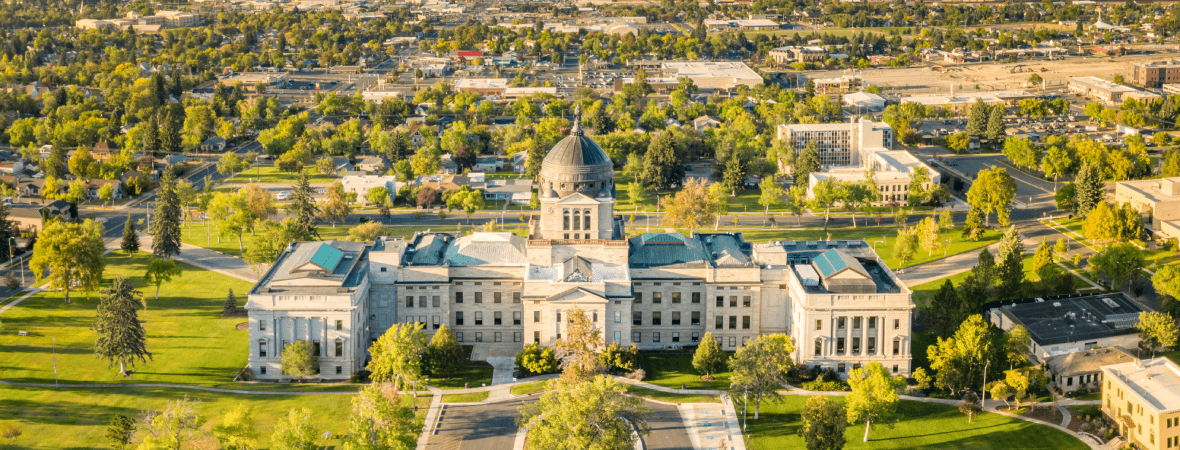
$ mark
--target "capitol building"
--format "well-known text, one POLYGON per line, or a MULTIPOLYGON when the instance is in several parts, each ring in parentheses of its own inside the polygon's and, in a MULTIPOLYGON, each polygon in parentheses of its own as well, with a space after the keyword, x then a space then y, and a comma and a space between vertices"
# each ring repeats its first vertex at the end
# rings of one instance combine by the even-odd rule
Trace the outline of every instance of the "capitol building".
POLYGON ((464 345, 473 346, 472 359, 516 355, 527 344, 555 345, 567 325, 562 314, 580 307, 602 331, 606 342, 648 350, 695 347, 708 331, 726 351, 733 351, 761 333, 786 333, 793 339, 797 364, 834 368, 842 374, 875 360, 900 376, 911 372, 911 326, 914 310, 910 292, 865 241, 774 241, 758 244, 745 241, 740 233, 646 233, 628 237, 623 218, 614 214, 615 187, 613 162, 598 144, 584 134, 576 117, 570 133, 545 156, 539 175, 540 211, 530 218, 527 238, 504 232, 476 232, 462 237, 449 233, 418 233, 409 238, 387 237, 371 242, 314 241, 292 243, 248 294, 249 366, 256 379, 283 379, 280 356, 284 346, 299 340, 311 342, 319 354, 321 379, 345 379, 366 366, 369 344, 398 323, 422 322, 428 335, 445 323, 464 345))

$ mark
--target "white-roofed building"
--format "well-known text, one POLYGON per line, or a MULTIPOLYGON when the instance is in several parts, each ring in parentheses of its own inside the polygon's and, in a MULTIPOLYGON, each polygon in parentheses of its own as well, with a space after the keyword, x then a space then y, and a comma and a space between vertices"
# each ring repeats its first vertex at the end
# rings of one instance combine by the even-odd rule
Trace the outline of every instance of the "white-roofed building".
POLYGON ((856 92, 842 96, 846 106, 860 109, 864 111, 875 111, 885 109, 886 100, 880 96, 875 94, 864 92, 856 92))
POLYGON ((1119 435, 1124 436, 1132 446, 1150 450, 1164 450, 1180 446, 1180 367, 1168 359, 1161 357, 1149 360, 1122 363, 1102 367, 1104 381, 1102 385, 1102 411, 1118 425, 1119 435))

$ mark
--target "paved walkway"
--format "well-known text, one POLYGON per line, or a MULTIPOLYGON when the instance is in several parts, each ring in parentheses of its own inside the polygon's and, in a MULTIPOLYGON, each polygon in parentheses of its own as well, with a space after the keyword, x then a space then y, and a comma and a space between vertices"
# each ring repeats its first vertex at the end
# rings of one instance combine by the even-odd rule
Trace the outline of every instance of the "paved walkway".
MULTIPOLYGON (((253 283, 257 282, 259 275, 252 269, 250 264, 246 262, 242 258, 187 244, 182 244, 181 253, 174 259, 194 266, 253 283)), ((142 233, 140 237, 141 249, 151 250, 152 236, 142 233)), ((112 248, 112 242, 108 241, 108 248, 118 249, 121 241, 120 239, 114 239, 112 248)), ((265 273, 269 266, 263 265, 260 273, 265 273)))
POLYGON ((488 357, 486 361, 494 367, 491 385, 495 386, 514 382, 513 374, 515 367, 515 358, 511 357, 488 357))

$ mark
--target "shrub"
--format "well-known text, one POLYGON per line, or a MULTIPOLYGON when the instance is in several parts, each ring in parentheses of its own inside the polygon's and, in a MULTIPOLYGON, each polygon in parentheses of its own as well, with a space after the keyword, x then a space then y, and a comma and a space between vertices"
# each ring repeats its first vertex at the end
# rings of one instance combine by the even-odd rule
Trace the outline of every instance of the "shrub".
POLYGON ((626 375, 626 379, 627 378, 638 381, 642 381, 645 377, 645 371, 642 369, 637 369, 631 372, 626 375))
POLYGON ((517 355, 515 364, 530 374, 537 375, 551 373, 555 373, 558 369, 558 364, 553 348, 544 347, 537 343, 533 343, 523 349, 521 353, 517 355))
POLYGON ((817 379, 816 381, 813 381, 802 383, 801 387, 804 389, 814 391, 846 391, 850 389, 846 383, 839 381, 825 381, 817 379))
POLYGON ((611 370, 618 370, 628 372, 632 371, 638 368, 638 348, 634 345, 624 348, 615 342, 605 348, 603 352, 599 355, 600 362, 611 370))
POLYGON ((351 373, 349 381, 352 383, 363 383, 368 382, 372 371, 364 370, 351 373))
POLYGON ((237 377, 237 381, 253 381, 253 370, 247 367, 240 370, 237 377))

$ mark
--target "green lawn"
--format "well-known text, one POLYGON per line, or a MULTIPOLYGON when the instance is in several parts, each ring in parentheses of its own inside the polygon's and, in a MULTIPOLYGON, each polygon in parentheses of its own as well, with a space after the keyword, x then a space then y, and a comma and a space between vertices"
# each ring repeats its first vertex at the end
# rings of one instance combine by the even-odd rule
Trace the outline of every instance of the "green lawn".
POLYGON ((485 363, 485 365, 477 365, 464 367, 453 376, 447 379, 436 379, 432 378, 428 384, 434 387, 442 389, 462 389, 466 387, 474 388, 481 387, 485 384, 490 385, 492 380, 493 368, 485 363))
POLYGON ((549 381, 548 379, 543 381, 538 381, 520 384, 512 386, 510 390, 511 394, 516 395, 522 395, 531 394, 547 390, 549 381))
MULTIPOLYGON (((219 237, 218 228, 211 223, 207 225, 200 221, 192 220, 187 227, 182 227, 182 242, 191 245, 235 256, 240 256, 238 237, 233 234, 227 234, 219 237)), ((346 240, 348 233, 356 224, 334 226, 321 224, 317 228, 321 240, 346 240)), ((391 226, 386 228, 388 236, 412 236, 415 232, 428 230, 444 232, 452 232, 457 230, 455 226, 429 228, 425 227, 395 227, 391 226)), ((247 232, 242 235, 242 246, 247 248, 254 237, 247 232)), ((471 227, 464 226, 465 231, 471 227)))
MULTIPOLYGON (((221 183, 296 183, 299 179, 299 174, 295 173, 281 172, 276 166, 270 165, 256 165, 243 172, 236 174, 231 178, 221 183)), ((338 179, 338 177, 322 174, 317 171, 314 166, 305 167, 304 171, 308 174, 310 183, 331 183, 338 179)))
POLYGON ((720 397, 716 396, 689 394, 683 394, 667 393, 647 388, 631 385, 626 385, 626 389, 629 394, 654 400, 678 404, 685 403, 720 403, 720 397))
POLYGON ((729 388, 730 383, 729 379, 731 373, 727 371, 715 374, 715 381, 702 381, 699 373, 693 368, 692 363, 693 353, 683 353, 644 352, 641 356, 641 367, 646 371, 645 382, 665 387, 679 389, 683 383, 688 389, 701 389, 724 390, 729 388))
POLYGON ((147 334, 147 348, 152 354, 152 360, 137 365, 132 376, 126 380, 118 376, 117 371, 95 357, 93 351, 95 334, 92 330, 98 293, 87 298, 82 292, 73 292, 70 304, 64 304, 61 292, 44 292, 29 298, 0 316, 4 326, 0 336, 0 378, 11 381, 52 383, 54 379, 54 349, 61 383, 140 383, 149 382, 206 385, 229 384, 247 361, 246 332, 237 330, 234 326, 245 321, 244 317, 222 318, 220 314, 227 292, 232 289, 243 306, 251 283, 182 264, 184 275, 162 286, 160 300, 154 300, 154 286, 147 287, 142 279, 147 258, 144 252, 133 258, 117 252, 107 255, 106 284, 115 276, 127 277, 148 299, 148 309, 139 313, 147 334), (18 336, 18 331, 26 331, 28 336, 18 336))
MULTIPOLYGON (((107 448, 106 429, 112 416, 121 413, 138 420, 143 410, 161 410, 170 401, 187 397, 199 401, 199 411, 205 422, 188 448, 218 448, 209 431, 224 414, 240 403, 246 403, 252 410, 258 433, 256 445, 262 448, 271 448, 270 441, 275 423, 293 408, 311 408, 316 437, 330 431, 333 437, 347 433, 353 395, 254 395, 220 394, 188 390, 155 388, 117 389, 85 389, 75 388, 49 389, 0 386, 0 424, 17 426, 23 434, 15 440, 15 447, 24 449, 107 448)), ((423 421, 431 399, 428 394, 417 398, 419 424, 423 421)), ((340 442, 333 440, 316 440, 317 448, 339 448, 340 442)))
POLYGON ((442 397, 442 403, 476 403, 485 401, 489 397, 490 393, 486 391, 482 392, 459 394, 444 394, 442 397))
MULTIPOLYGON (((869 442, 863 442, 864 424, 851 425, 845 430, 846 449, 968 449, 973 450, 996 449, 1047 449, 1064 450, 1089 448, 1079 440, 1055 429, 992 413, 979 414, 971 424, 954 406, 910 401, 902 401, 899 407, 902 420, 893 427, 878 425, 872 427, 869 442)), ((806 448, 803 440, 797 433, 801 423, 800 412, 808 397, 803 396, 787 396, 777 403, 762 402, 759 420, 753 420, 753 410, 748 412, 749 425, 745 441, 750 450, 796 449, 806 448)), ((842 397, 830 397, 834 401, 843 402, 842 397)))

